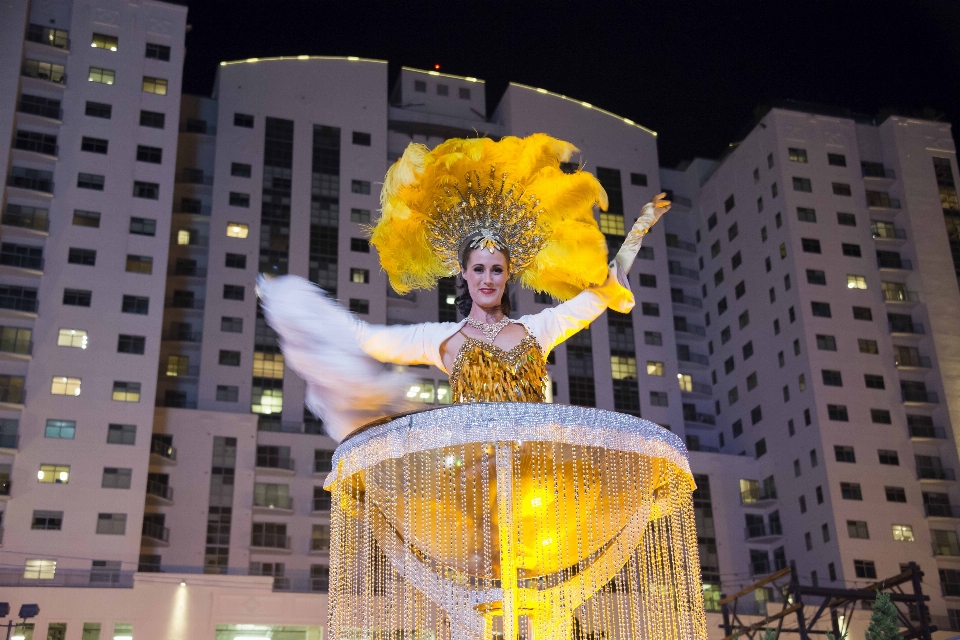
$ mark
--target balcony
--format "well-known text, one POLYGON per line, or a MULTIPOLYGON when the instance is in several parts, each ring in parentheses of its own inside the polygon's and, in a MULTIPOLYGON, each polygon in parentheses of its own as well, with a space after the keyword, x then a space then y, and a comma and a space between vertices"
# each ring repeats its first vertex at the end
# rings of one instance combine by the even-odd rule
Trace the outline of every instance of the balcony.
POLYGON ((54 192, 53 172, 31 169, 13 166, 11 170, 8 180, 7 186, 47 195, 52 196, 54 192))
POLYGON ((744 531, 745 541, 759 543, 770 542, 774 541, 782 536, 782 526, 778 523, 774 522, 772 523, 757 523, 746 526, 744 531))
POLYGON ((17 253, 4 253, 0 252, 0 265, 18 268, 36 272, 43 272, 44 268, 44 259, 39 256, 17 253))
POLYGON ((48 63, 30 59, 25 59, 21 68, 21 76, 50 83, 59 87, 65 87, 66 83, 66 78, 65 69, 63 65, 48 63))
POLYGON ((699 281, 699 273, 694 270, 682 267, 679 262, 669 261, 668 266, 669 274, 675 276, 681 277, 695 281, 699 281))
POLYGON ((761 486, 757 486, 741 491, 741 506, 753 508, 764 508, 773 504, 777 499, 777 494, 775 490, 767 490, 761 486))
POLYGON ((13 568, 5 567, 0 569, 0 587, 13 588, 52 587, 83 588, 116 588, 133 589, 134 571, 126 570, 120 571, 100 569, 68 569, 56 568, 51 577, 41 579, 24 577, 24 569, 20 567, 13 568))
POLYGON ((192 169, 185 169, 178 173, 175 179, 177 183, 210 186, 213 184, 213 175, 206 175, 202 170, 192 169))
POLYGON ((918 480, 939 481, 955 481, 956 477, 953 469, 945 468, 945 469, 930 467, 917 467, 917 476, 918 480))
POLYGON ((258 454, 256 458, 255 469, 256 473, 263 475, 278 475, 291 476, 295 474, 295 465, 293 459, 276 456, 258 454))
POLYGON ((309 551, 309 555, 316 556, 328 556, 330 552, 330 543, 329 539, 311 539, 309 551))
POLYGON ((200 365, 186 366, 179 366, 173 367, 162 365, 159 370, 160 378, 194 378, 199 377, 200 369, 200 365))
POLYGON ((198 343, 202 341, 202 332, 191 331, 189 330, 175 329, 177 330, 170 330, 164 333, 162 338, 164 341, 183 342, 198 343))
POLYGON ((884 289, 883 294, 884 300, 889 303, 915 303, 919 302, 919 294, 915 292, 904 289, 884 289))
POLYGON ((681 385, 681 392, 684 393, 706 396, 712 396, 712 386, 708 384, 692 381, 687 388, 682 382, 681 385))
POLYGON ((924 389, 901 389, 901 395, 903 403, 939 404, 938 394, 936 392, 924 389))
POLYGON ((19 440, 19 434, 0 434, 0 451, 9 452, 15 452, 18 450, 19 440))
POLYGON ((153 480, 148 481, 146 492, 147 497, 153 504, 168 505, 173 505, 173 489, 169 485, 153 480))
POLYGON ((908 355, 910 356, 895 357, 895 363, 896 367, 902 369, 917 368, 928 369, 932 367, 931 359, 927 356, 913 355, 908 355))
POLYGON ((772 566, 769 560, 762 560, 754 561, 749 563, 749 571, 751 576, 756 576, 768 574, 772 573, 772 566))
POLYGON ((48 232, 49 228, 49 222, 47 213, 31 212, 27 213, 19 211, 12 205, 8 205, 7 211, 0 217, 0 221, 3 225, 43 232, 48 232))
MULTIPOLYGON (((16 356, 28 356, 32 355, 33 342, 12 338, 0 338, 0 353, 14 354, 16 356)), ((26 358, 16 358, 14 359, 22 360, 26 358)))
POLYGON ((170 465, 176 464, 177 456, 177 450, 171 445, 158 438, 152 438, 150 451, 151 455, 151 462, 170 465))
POLYGON ((259 497, 254 496, 253 508, 253 512, 269 514, 271 513, 278 514, 293 514, 294 510, 294 501, 291 496, 287 496, 277 495, 279 496, 259 497))
POLYGON ((946 434, 944 428, 926 425, 908 425, 909 437, 914 440, 946 439, 946 434))
POLYGON ((324 495, 314 497, 312 507, 312 514, 330 513, 331 509, 331 494, 324 492, 324 495))
POLYGON ((16 405, 23 405, 25 402, 25 389, 19 386, 12 387, 0 387, 0 403, 16 405))
POLYGON ((706 334, 705 327, 702 326, 684 322, 685 323, 675 323, 674 327, 676 332, 687 334, 690 336, 696 336, 704 339, 706 334))
POLYGON ((189 119, 185 122, 180 124, 178 131, 181 133, 192 133, 204 135, 216 135, 217 131, 217 127, 209 124, 206 121, 193 119, 189 119))
POLYGON ((685 425, 692 428, 705 428, 714 427, 716 423, 715 416, 709 414, 698 413, 694 414, 685 414, 684 419, 685 425))
POLYGON ((142 544, 149 546, 169 546, 169 528, 163 526, 157 523, 144 520, 142 528, 142 544))
POLYGON ((686 306, 698 309, 702 309, 703 304, 701 298, 683 294, 677 295, 671 294, 671 300, 674 304, 686 306))
POLYGON ((59 100, 50 100, 28 95, 22 96, 17 108, 18 113, 36 116, 61 123, 63 118, 63 112, 59 100))
POLYGON ((12 486, 12 479, 8 478, 0 479, 0 500, 4 500, 9 498, 11 494, 12 486))
POLYGON ((30 24, 25 37, 25 41, 37 43, 69 53, 70 47, 70 41, 68 35, 69 31, 55 29, 41 25, 35 24, 30 24))
POLYGON ((168 276, 204 278, 207 276, 207 267, 197 266, 193 265, 189 266, 181 264, 176 264, 168 268, 168 276))
POLYGON ((888 223, 879 224, 875 222, 871 224, 872 236, 874 240, 882 241, 893 240, 899 241, 907 238, 905 230, 888 223))
POLYGON ((155 406, 158 407, 174 408, 189 409, 197 409, 198 404, 196 400, 190 400, 184 397, 170 398, 165 397, 156 401, 155 406))
POLYGON ((688 352, 682 354, 678 352, 678 362, 699 365, 704 367, 709 366, 709 361, 708 356, 692 352, 688 352))
POLYGON ((251 536, 250 549, 251 553, 277 553, 288 554, 292 552, 290 536, 284 534, 252 532, 251 536))
POLYGON ((198 310, 202 311, 204 309, 205 299, 176 298, 175 298, 165 300, 165 307, 175 309, 194 310, 198 310))
POLYGON ((955 518, 960 518, 960 509, 956 505, 946 504, 924 504, 924 516, 928 518, 946 518, 950 519, 955 518))
POLYGON ((674 234, 667 234, 666 239, 666 245, 668 249, 673 249, 696 254, 696 245, 691 242, 679 240, 674 234))
POLYGON ((899 200, 895 198, 891 198, 888 193, 867 190, 866 193, 867 204, 870 209, 892 209, 897 210, 901 209, 901 204, 899 200))
POLYGON ((909 271, 913 270, 912 261, 898 256, 877 256, 877 263, 878 269, 895 270, 905 270, 909 271))
POLYGON ((202 216, 210 216, 212 212, 212 208, 211 205, 201 205, 197 206, 191 205, 184 205, 182 204, 175 208, 173 212, 175 214, 197 215, 202 216))
POLYGON ((924 335, 925 333, 924 325, 922 323, 912 322, 908 323, 902 322, 889 322, 888 324, 889 330, 891 334, 920 335, 924 335))
POLYGON ((54 159, 58 158, 59 154, 59 147, 55 141, 57 136, 43 136, 38 138, 32 137, 22 137, 19 131, 14 140, 13 148, 21 151, 25 151, 54 159))

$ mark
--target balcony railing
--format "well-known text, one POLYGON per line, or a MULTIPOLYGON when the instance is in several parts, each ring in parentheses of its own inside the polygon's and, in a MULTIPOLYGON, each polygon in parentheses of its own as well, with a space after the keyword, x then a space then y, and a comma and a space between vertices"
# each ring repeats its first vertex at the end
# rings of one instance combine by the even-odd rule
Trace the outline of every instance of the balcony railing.
POLYGON ((5 309, 33 313, 37 312, 39 304, 39 300, 9 295, 0 295, 0 309, 5 309))
POLYGON ((774 522, 768 524, 764 523, 756 523, 745 527, 745 540, 749 540, 771 536, 777 536, 782 535, 782 529, 781 524, 774 522))
POLYGON ((691 242, 679 240, 674 236, 668 234, 666 241, 666 246, 669 248, 677 249, 693 253, 696 253, 696 245, 691 242))
POLYGON ((759 575, 767 574, 771 573, 771 564, 768 559, 761 561, 749 562, 749 567, 750 575, 754 576, 759 575))
POLYGON ((912 438, 935 439, 946 439, 946 433, 944 429, 939 427, 924 425, 908 425, 909 436, 912 438))
POLYGON ((887 226, 884 227, 874 226, 872 228, 872 237, 875 239, 880 239, 884 240, 891 239, 906 239, 906 234, 905 230, 897 227, 887 226))
POLYGON ((314 423, 301 422, 295 421, 285 421, 269 419, 269 416, 262 416, 258 422, 258 431, 298 434, 321 434, 322 432, 313 428, 314 423))
POLYGON ((892 290, 888 289, 883 291, 884 300, 888 302, 919 302, 919 296, 916 292, 903 289, 901 290, 892 290))
POLYGON ((288 496, 254 497, 253 507, 273 509, 277 509, 294 510, 294 502, 292 496, 288 496))
POLYGON ((24 61, 21 70, 21 75, 27 77, 48 81, 55 84, 66 85, 66 76, 64 67, 60 65, 44 63, 39 63, 38 61, 28 59, 24 61))
POLYGON ((934 404, 939 403, 938 395, 935 391, 920 389, 901 389, 902 402, 909 402, 932 403, 934 404))
POLYGON ((0 265, 9 266, 39 271, 43 271, 44 267, 44 261, 43 257, 26 255, 15 253, 0 253, 0 265))
POLYGON ((191 409, 197 409, 197 400, 190 400, 186 398, 169 398, 165 397, 157 400, 155 406, 159 407, 191 409))
POLYGON ((257 454, 255 467, 263 469, 276 469, 294 472, 295 468, 294 459, 285 457, 261 454, 257 454))
POLYGON ((15 404, 24 404, 25 400, 25 390, 21 387, 0 387, 0 402, 15 404))
POLYGON ((153 480, 148 481, 146 493, 149 495, 154 496, 169 501, 173 502, 173 489, 169 485, 153 480))
POLYGON ((695 307, 696 308, 702 308, 702 299, 698 297, 690 296, 684 294, 682 295, 671 295, 671 299, 673 303, 678 304, 695 307))
POLYGON ((10 449, 14 450, 18 449, 19 439, 19 434, 0 434, 0 449, 10 449))
POLYGON ((284 534, 252 532, 251 537, 251 547, 259 548, 282 549, 288 550, 291 549, 291 540, 290 536, 284 534))
POLYGON ((775 490, 767 490, 761 486, 753 487, 741 491, 741 504, 746 505, 758 502, 768 501, 777 499, 777 495, 775 490))
POLYGON ((52 177, 52 173, 38 170, 27 170, 20 172, 15 171, 20 167, 14 167, 8 178, 8 186, 49 194, 54 194, 54 183, 52 177))
POLYGON ((33 342, 14 338, 0 338, 0 352, 11 353, 21 355, 32 355, 32 350, 33 342))
POLYGON ((32 96, 26 96, 21 98, 17 108, 18 112, 48 118, 55 120, 62 121, 63 117, 63 112, 59 105, 59 101, 54 104, 44 103, 40 103, 24 99, 32 96))
POLYGON ((191 331, 187 330, 171 330, 163 333, 163 340, 168 341, 197 342, 202 342, 202 332, 191 331))
POLYGON ((925 517, 931 517, 952 518, 960 516, 960 509, 956 505, 946 504, 924 504, 924 513, 925 517))
POLYGON ((200 365, 170 367, 163 365, 159 368, 159 373, 161 377, 198 377, 200 372, 200 365))
POLYGON ((186 309, 203 310, 205 303, 205 299, 193 299, 174 298, 170 299, 167 299, 165 303, 165 307, 172 308, 186 309))
POLYGON ((715 416, 709 414, 698 413, 692 414, 684 415, 684 421, 686 422, 710 425, 712 426, 716 424, 715 416))
POLYGON ((27 41, 34 42, 65 50, 70 50, 70 41, 68 35, 68 31, 56 29, 36 24, 29 24, 25 38, 27 41))
POLYGON ((932 364, 930 358, 926 356, 914 355, 904 356, 895 357, 895 365, 898 367, 931 368, 932 364))
POLYGON ((870 164, 866 165, 861 165, 862 171, 862 176, 866 178, 886 178, 891 179, 895 178, 894 170, 878 164, 870 164))
POLYGON ((26 213, 11 211, 9 209, 1 215, 0 222, 5 225, 41 231, 48 231, 49 227, 48 215, 45 213, 26 213))
POLYGON ((178 214, 186 214, 206 216, 210 216, 212 212, 212 208, 211 205, 190 206, 184 206, 182 204, 174 209, 173 213, 178 214))
POLYGON ((877 264, 878 268, 885 269, 912 270, 912 261, 909 259, 897 257, 877 257, 877 264))
POLYGON ((192 171, 184 170, 176 175, 176 182, 179 183, 203 185, 210 186, 213 182, 213 175, 206 175, 201 171, 192 171))
POLYGON ((51 156, 55 158, 59 156, 59 145, 52 141, 28 139, 17 137, 14 141, 14 148, 19 150, 32 152, 44 155, 51 156))
POLYGON ((210 135, 216 135, 217 131, 217 127, 215 125, 211 125, 204 121, 198 120, 189 120, 179 125, 179 132, 184 133, 194 133, 210 135))
POLYGON ((0 568, 0 587, 14 588, 37 587, 103 588, 122 588, 133 589, 134 571, 130 570, 118 571, 112 571, 101 569, 65 569, 57 568, 50 578, 36 578, 26 577, 23 567, 17 568, 0 568))
POLYGON ((675 324, 675 331, 687 333, 702 336, 706 336, 705 327, 698 325, 687 323, 683 323, 681 324, 675 324))
POLYGON ((177 452, 176 448, 159 439, 151 439, 151 453, 167 460, 175 461, 177 457, 177 452))
POLYGON ((681 385, 681 391, 689 393, 694 393, 704 395, 712 395, 712 386, 708 384, 692 381, 688 389, 681 385))
POLYGON ((956 479, 955 474, 953 469, 946 468, 942 469, 927 467, 917 467, 917 476, 919 480, 936 480, 953 481, 956 479))
POLYGON ((922 335, 925 334, 924 324, 915 322, 909 323, 895 322, 890 322, 888 324, 890 333, 902 333, 922 335))
POLYGON ((688 278, 694 280, 699 280, 699 274, 697 271, 683 267, 676 263, 670 262, 668 265, 670 275, 674 275, 688 278))
POLYGON ((682 362, 690 362, 706 366, 709 365, 709 361, 708 356, 701 354, 690 352, 683 354, 678 354, 678 360, 682 362))
POLYGON ((163 542, 169 542, 169 528, 163 526, 157 523, 144 520, 142 528, 142 536, 155 540, 163 542))

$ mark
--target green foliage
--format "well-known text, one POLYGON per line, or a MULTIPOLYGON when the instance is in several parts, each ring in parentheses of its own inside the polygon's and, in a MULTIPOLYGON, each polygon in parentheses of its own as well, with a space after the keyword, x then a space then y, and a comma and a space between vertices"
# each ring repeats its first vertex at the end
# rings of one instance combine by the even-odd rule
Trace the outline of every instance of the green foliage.
MULTIPOLYGON (((828 640, 836 640, 835 636, 834 636, 831 631, 826 633, 828 640)), ((848 635, 846 631, 844 631, 841 635, 840 640, 846 640, 848 635)))
POLYGON ((877 591, 877 597, 872 608, 872 613, 869 626, 865 633, 866 640, 900 640, 898 615, 896 607, 890 599, 889 594, 877 591))
POLYGON ((774 629, 766 628, 764 634, 759 640, 776 640, 778 635, 774 629))

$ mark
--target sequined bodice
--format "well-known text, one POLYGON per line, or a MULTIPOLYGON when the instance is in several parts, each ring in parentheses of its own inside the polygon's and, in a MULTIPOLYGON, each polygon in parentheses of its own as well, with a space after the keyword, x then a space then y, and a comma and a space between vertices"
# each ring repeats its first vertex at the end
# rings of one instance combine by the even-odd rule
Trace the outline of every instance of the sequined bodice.
POLYGON ((488 402, 543 402, 545 398, 544 386, 547 373, 545 359, 539 344, 535 338, 529 334, 509 351, 467 336, 457 355, 450 375, 453 403, 488 402))

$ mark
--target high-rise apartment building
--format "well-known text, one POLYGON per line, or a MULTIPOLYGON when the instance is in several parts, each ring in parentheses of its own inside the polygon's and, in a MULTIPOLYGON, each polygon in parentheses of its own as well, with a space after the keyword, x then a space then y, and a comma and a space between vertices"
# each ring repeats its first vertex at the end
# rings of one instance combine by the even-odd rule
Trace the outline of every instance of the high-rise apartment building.
MULTIPOLYGON (((552 134, 580 147, 573 164, 596 173, 611 200, 597 220, 615 250, 650 197, 668 189, 675 206, 645 242, 630 278, 638 303, 632 314, 608 313, 552 353, 548 366, 553 400, 638 414, 683 436, 690 449, 707 604, 793 562, 803 581, 848 586, 893 574, 911 559, 922 566, 933 613, 944 627, 960 622, 960 564, 955 501, 958 348, 957 165, 948 124, 891 116, 878 125, 793 108, 769 110, 740 145, 719 162, 699 159, 679 169, 659 169, 655 133, 597 107, 537 88, 512 83, 489 115, 483 80, 403 68, 391 84, 384 61, 305 56, 220 63, 213 97, 180 95, 186 8, 156 1, 19 0, 0 6, 0 113, 3 192, 0 228, 0 601, 40 603, 41 614, 17 633, 55 638, 167 637, 171 635, 323 637, 329 576, 329 494, 321 489, 336 444, 303 406, 305 384, 285 366, 275 336, 258 311, 254 284, 257 273, 296 274, 316 282, 364 321, 393 324, 456 319, 454 280, 401 297, 390 290, 364 229, 377 218, 379 181, 410 141, 433 145, 454 136, 552 134)), ((418 381, 409 392, 429 406, 449 403, 449 386, 439 370, 413 366, 418 381)), ((513 286, 513 309, 527 315, 556 302, 513 286)))

